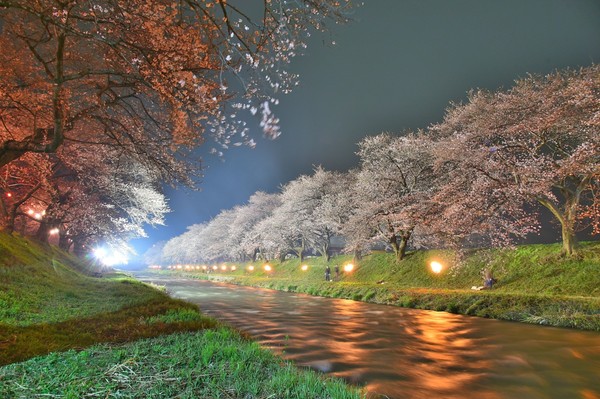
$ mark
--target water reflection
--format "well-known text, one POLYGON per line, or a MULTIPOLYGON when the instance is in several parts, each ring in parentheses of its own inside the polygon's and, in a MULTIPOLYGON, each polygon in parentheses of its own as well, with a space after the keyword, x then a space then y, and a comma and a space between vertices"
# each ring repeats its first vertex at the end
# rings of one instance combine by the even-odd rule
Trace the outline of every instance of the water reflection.
POLYGON ((339 376, 353 383, 366 386, 372 398, 468 398, 489 399, 512 398, 567 398, 600 399, 600 334, 543 327, 460 316, 442 312, 424 311, 368 304, 346 300, 339 300, 197 281, 169 280, 165 277, 156 277, 165 279, 157 282, 166 286, 172 295, 198 303, 203 311, 248 332, 264 345, 301 365, 339 376))

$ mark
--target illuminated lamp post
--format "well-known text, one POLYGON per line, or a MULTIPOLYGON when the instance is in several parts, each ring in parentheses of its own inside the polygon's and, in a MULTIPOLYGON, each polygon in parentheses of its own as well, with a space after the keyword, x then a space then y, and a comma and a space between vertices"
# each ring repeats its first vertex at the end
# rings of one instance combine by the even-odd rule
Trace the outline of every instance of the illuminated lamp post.
POLYGON ((437 274, 441 273, 443 269, 443 265, 439 262, 437 261, 434 261, 430 262, 430 268, 433 273, 437 274))
POLYGON ((263 266, 264 269, 267 274, 267 277, 270 277, 270 274, 272 270, 272 267, 268 264, 267 264, 263 266))

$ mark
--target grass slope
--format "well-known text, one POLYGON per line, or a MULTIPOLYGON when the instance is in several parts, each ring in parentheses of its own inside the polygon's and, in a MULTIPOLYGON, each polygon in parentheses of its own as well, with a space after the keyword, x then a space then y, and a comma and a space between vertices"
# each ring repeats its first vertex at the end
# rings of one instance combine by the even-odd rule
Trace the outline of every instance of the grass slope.
POLYGON ((90 277, 92 266, 54 248, 40 245, 25 239, 0 233, 0 367, 0 398, 54 397, 59 398, 162 398, 166 397, 199 398, 360 398, 362 393, 338 380, 325 377, 314 372, 298 370, 222 324, 201 314, 196 306, 170 297, 160 290, 118 273, 106 274, 101 278, 90 277))
MULTIPOLYGON (((456 253, 449 251, 412 251, 404 261, 396 262, 392 254, 374 253, 355 263, 354 272, 347 274, 341 272, 340 280, 332 283, 324 282, 325 261, 320 258, 307 258, 308 272, 301 271, 299 259, 294 259, 281 263, 275 262, 271 273, 266 273, 258 263, 254 272, 248 272, 245 265, 238 265, 238 271, 217 275, 207 275, 197 272, 192 274, 198 277, 227 279, 234 283, 307 293, 314 295, 343 298, 409 307, 447 311, 456 313, 508 320, 600 331, 600 242, 582 243, 579 258, 567 258, 560 256, 560 245, 529 245, 503 250, 474 250, 459 257, 456 253), (492 290, 474 291, 470 287, 482 285, 481 270, 485 267, 491 267, 498 282, 492 290), (432 273, 428 265, 434 259, 446 265, 440 274, 432 273)), ((350 256, 338 256, 329 261, 332 271, 335 264, 341 266, 353 260, 350 256)))

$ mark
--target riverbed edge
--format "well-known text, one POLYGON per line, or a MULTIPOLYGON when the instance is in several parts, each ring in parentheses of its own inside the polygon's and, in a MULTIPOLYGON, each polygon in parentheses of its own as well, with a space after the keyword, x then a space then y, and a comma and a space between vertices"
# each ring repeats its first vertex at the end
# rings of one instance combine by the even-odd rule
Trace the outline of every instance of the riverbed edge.
POLYGON ((314 284, 306 284, 294 280, 267 278, 259 281, 256 277, 246 278, 239 276, 228 276, 197 274, 184 274, 194 278, 245 286, 306 294, 314 296, 351 300, 384 305, 426 310, 441 311, 462 315, 548 326, 600 332, 600 297, 555 296, 499 292, 492 290, 462 290, 419 288, 404 288, 383 284, 365 283, 359 284, 340 281, 325 282, 314 284))

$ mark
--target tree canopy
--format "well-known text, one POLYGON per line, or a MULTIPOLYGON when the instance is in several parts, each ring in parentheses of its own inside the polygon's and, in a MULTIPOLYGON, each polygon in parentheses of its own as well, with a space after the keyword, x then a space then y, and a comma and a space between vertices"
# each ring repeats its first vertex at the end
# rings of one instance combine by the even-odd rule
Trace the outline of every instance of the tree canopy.
MULTIPOLYGON (((576 232, 585 228, 591 235, 600 233, 600 66, 560 71, 545 76, 531 76, 518 80, 511 89, 494 92, 479 90, 470 92, 467 103, 450 105, 442 122, 430 126, 425 130, 394 135, 385 133, 363 139, 358 145, 359 168, 345 173, 330 172, 318 166, 312 175, 303 175, 288 183, 272 198, 278 198, 260 217, 260 222, 244 224, 243 235, 253 238, 242 253, 222 248, 206 258, 201 250, 180 261, 195 262, 254 259, 260 254, 267 259, 293 254, 300 257, 311 252, 328 257, 332 239, 337 238, 338 250, 359 254, 381 246, 389 248, 401 260, 409 243, 414 247, 468 247, 485 245, 507 246, 541 230, 537 204, 548 209, 560 225, 564 254, 571 255, 577 251, 576 232)), ((210 235, 201 235, 173 238, 173 245, 191 246, 193 241, 201 247, 213 245, 210 235)), ((228 231, 237 231, 234 223, 220 223, 219 243, 223 244, 228 231)), ((245 206, 224 211, 229 220, 239 220, 230 213, 241 213, 245 206)), ((174 262, 165 253, 162 263, 174 262)), ((209 225, 226 219, 218 215, 209 225)))
MULTIPOLYGON (((216 144, 213 150, 218 153, 232 145, 255 145, 240 112, 256 115, 264 135, 271 138, 279 136, 278 120, 271 110, 280 95, 287 93, 297 84, 297 77, 286 69, 289 62, 305 48, 305 39, 313 29, 324 29, 327 22, 344 22, 351 6, 350 2, 333 0, 299 1, 270 0, 257 7, 223 0, 101 0, 92 2, 76 0, 0 0, 0 130, 0 169, 15 171, 26 157, 29 164, 47 162, 70 174, 68 182, 79 181, 79 194, 92 179, 102 191, 97 200, 110 206, 94 208, 108 210, 114 220, 116 207, 121 209, 117 217, 126 217, 138 224, 159 222, 167 206, 158 206, 161 183, 192 185, 201 168, 191 151, 211 138, 216 144), (138 193, 138 199, 122 196, 125 191, 138 193)), ((3 225, 13 229, 15 209, 22 208, 32 197, 31 190, 49 187, 45 180, 54 178, 48 173, 37 182, 27 182, 28 190, 14 191, 16 174, 3 182, 3 225)), ((76 191, 69 188, 70 195, 62 196, 62 202, 70 201, 76 191)), ((129 225, 129 231, 140 229, 129 225)))

